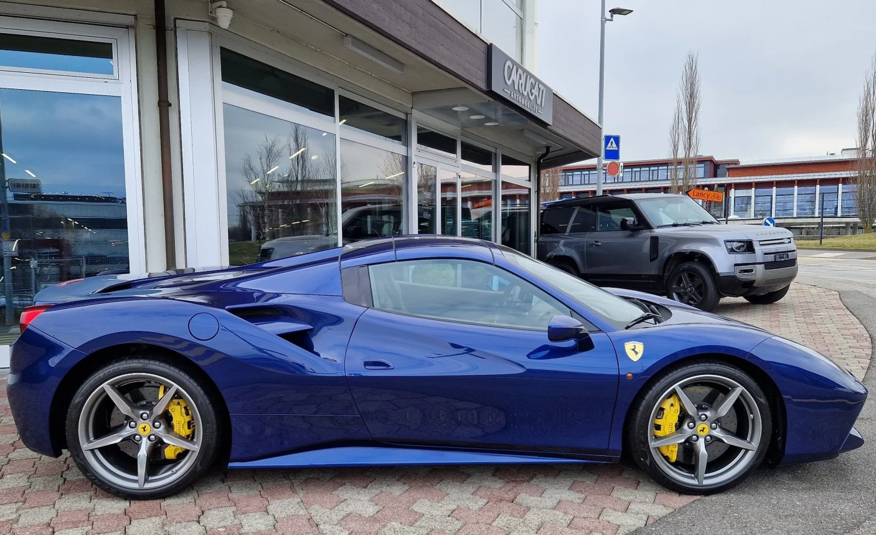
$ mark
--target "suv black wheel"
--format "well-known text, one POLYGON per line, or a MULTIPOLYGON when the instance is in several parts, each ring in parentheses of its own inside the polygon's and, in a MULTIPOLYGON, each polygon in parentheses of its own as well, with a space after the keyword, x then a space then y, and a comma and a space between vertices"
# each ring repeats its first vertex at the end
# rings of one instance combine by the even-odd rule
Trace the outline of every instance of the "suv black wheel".
POLYGON ((773 304, 784 298, 789 291, 790 285, 779 290, 760 295, 744 296, 744 299, 754 304, 773 304))
POLYGON ((188 372, 160 358, 144 356, 115 361, 99 369, 82 384, 71 401, 66 422, 66 433, 69 450, 80 471, 101 489, 126 499, 152 499, 170 496, 187 487, 216 461, 221 440, 216 409, 221 402, 212 398, 188 372))
POLYGON ((705 311, 712 311, 717 305, 720 300, 720 295, 713 275, 710 269, 697 262, 685 262, 675 267, 670 274, 668 281, 668 297, 682 303, 690 305, 705 311))
POLYGON ((567 273, 577 277, 579 276, 579 272, 577 268, 571 260, 563 259, 557 259, 559 260, 552 261, 551 265, 567 273))
POLYGON ((761 464, 769 447, 772 430, 772 415, 769 403, 761 388, 752 378, 738 368, 719 361, 701 361, 672 366, 654 383, 640 394, 633 406, 626 423, 627 448, 640 468, 662 485, 679 492, 689 494, 709 494, 723 491, 739 483, 761 464))

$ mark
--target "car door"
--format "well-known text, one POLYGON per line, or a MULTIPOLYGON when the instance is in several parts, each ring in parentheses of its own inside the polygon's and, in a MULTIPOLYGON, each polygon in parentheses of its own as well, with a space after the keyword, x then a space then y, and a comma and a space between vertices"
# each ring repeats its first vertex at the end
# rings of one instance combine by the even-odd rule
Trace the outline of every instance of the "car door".
POLYGON ((605 453, 616 395, 618 366, 613 345, 605 334, 592 331, 593 348, 580 351, 575 342, 549 343, 545 327, 555 314, 571 315, 570 309, 534 285, 492 264, 460 259, 419 259, 367 266, 373 306, 359 318, 347 350, 345 370, 357 408, 373 438, 387 443, 452 447, 469 449, 605 453))
POLYGON ((643 227, 645 220, 638 212, 632 201, 617 201, 597 204, 594 208, 596 218, 595 229, 586 236, 586 257, 587 269, 585 275, 587 279, 601 285, 619 286, 645 290, 652 290, 654 276, 652 263, 651 232, 643 227), (633 218, 640 226, 639 230, 623 230, 620 225, 623 218, 633 218))

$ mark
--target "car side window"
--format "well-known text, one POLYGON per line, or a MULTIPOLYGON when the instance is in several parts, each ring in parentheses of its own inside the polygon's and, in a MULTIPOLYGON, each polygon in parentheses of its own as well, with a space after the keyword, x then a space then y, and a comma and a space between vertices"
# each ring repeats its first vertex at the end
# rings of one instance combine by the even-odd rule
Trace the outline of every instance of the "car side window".
POLYGON ((595 231, 597 218, 596 214, 592 208, 588 206, 579 206, 578 209, 569 226, 568 233, 586 233, 595 231))
POLYGON ((563 234, 567 232, 568 226, 575 207, 560 207, 562 208, 546 209, 542 215, 541 234, 563 234))
POLYGON ((515 275, 495 266, 474 261, 450 259, 431 259, 388 263, 368 266, 374 308, 390 312, 441 320, 498 327, 545 331, 551 319, 556 315, 571 316, 571 310, 537 287, 515 275))
POLYGON ((637 217, 631 205, 607 205, 603 206, 599 206, 597 214, 598 222, 597 228, 599 232, 604 232, 617 231, 621 230, 621 220, 624 218, 637 218, 637 217))

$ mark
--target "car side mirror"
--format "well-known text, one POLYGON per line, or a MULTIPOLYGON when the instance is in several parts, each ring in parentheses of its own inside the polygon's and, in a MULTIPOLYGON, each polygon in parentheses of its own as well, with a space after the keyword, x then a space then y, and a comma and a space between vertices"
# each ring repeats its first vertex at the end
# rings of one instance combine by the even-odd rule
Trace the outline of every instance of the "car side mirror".
POLYGON ((620 224, 621 230, 626 231, 635 231, 642 230, 644 227, 638 223, 636 219, 628 217, 621 219, 620 224))
POLYGON ((582 323, 578 320, 572 317, 563 315, 555 315, 550 321, 548 325, 548 339, 552 342, 562 342, 572 340, 577 341, 578 351, 586 351, 594 348, 590 335, 582 323))

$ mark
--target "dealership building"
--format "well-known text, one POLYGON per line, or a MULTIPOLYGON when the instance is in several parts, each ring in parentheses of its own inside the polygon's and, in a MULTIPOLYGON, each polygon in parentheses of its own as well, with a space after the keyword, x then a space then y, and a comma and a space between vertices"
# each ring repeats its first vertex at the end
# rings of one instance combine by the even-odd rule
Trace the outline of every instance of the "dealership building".
MULTIPOLYGON (((801 237, 818 235, 823 210, 825 231, 829 235, 842 235, 858 233, 861 227, 855 202, 856 149, 846 149, 839 153, 807 158, 744 162, 737 160, 719 160, 709 156, 697 157, 696 162, 696 188, 724 192, 724 203, 706 202, 706 207, 716 218, 751 224, 761 224, 766 217, 774 218, 778 226, 786 227, 801 237)), ((637 193, 667 193, 671 191, 670 174, 672 159, 625 162, 621 174, 616 177, 605 176, 604 194, 637 193)), ((591 165, 563 167, 559 191, 561 198, 594 196, 596 188, 596 165, 591 165)))
POLYGON ((0 2, 0 139, 4 249, 3 310, 14 308, 14 317, 44 286, 98 273, 155 272, 171 268, 222 266, 257 261, 265 242, 280 244, 267 254, 307 251, 390 234, 435 233, 484 238, 532 254, 535 239, 538 171, 593 158, 600 149, 600 127, 536 77, 536 0, 63 0, 0 2))

